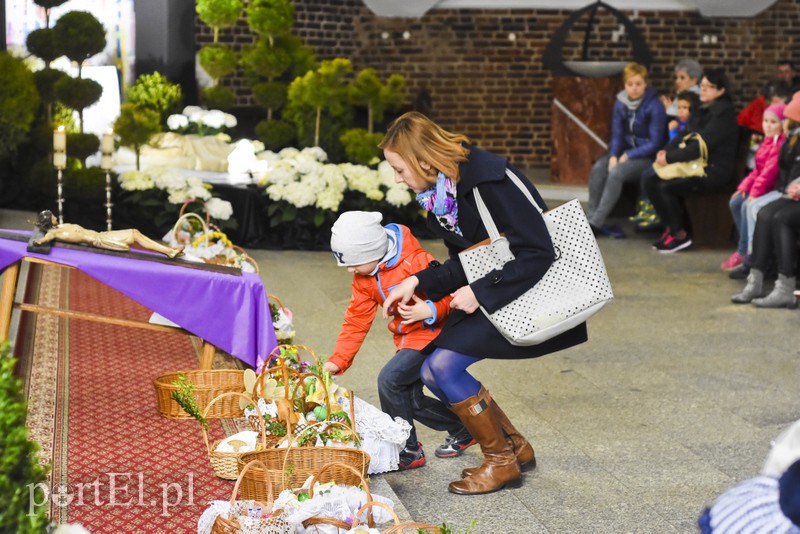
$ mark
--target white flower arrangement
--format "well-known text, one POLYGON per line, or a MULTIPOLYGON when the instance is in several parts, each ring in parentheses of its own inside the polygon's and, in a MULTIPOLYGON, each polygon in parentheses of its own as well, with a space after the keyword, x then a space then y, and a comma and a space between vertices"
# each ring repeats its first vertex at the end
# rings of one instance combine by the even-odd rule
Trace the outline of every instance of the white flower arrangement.
POLYGON ((163 167, 151 167, 144 171, 133 170, 122 173, 119 177, 119 184, 121 189, 127 191, 137 191, 160 190, 166 193, 168 202, 179 206, 192 201, 199 201, 204 203, 210 217, 222 221, 230 219, 233 213, 232 205, 228 202, 217 197, 213 197, 210 190, 211 186, 203 182, 198 177, 185 176, 177 170, 163 167))
POLYGON ((196 133, 201 135, 205 135, 219 133, 226 129, 234 128, 237 124, 237 120, 235 116, 220 110, 206 110, 197 106, 188 106, 183 109, 182 114, 176 114, 170 115, 167 119, 167 125, 170 130, 177 131, 181 133, 196 133))
POLYGON ((395 207, 400 208, 408 205, 415 199, 406 185, 395 183, 393 169, 384 161, 379 164, 377 170, 366 166, 347 163, 337 164, 327 163, 327 155, 324 150, 318 147, 312 147, 301 150, 294 148, 286 148, 277 153, 267 151, 258 155, 258 159, 267 162, 266 169, 258 176, 259 184, 266 187, 266 195, 273 201, 285 201, 297 208, 311 207, 332 212, 338 211, 347 191, 354 191, 375 202, 386 202, 395 207))

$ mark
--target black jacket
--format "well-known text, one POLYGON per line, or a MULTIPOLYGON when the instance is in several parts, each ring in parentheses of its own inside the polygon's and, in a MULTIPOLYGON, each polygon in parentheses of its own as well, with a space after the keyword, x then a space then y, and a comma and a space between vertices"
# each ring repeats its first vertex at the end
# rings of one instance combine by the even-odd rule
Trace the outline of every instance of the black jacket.
MULTIPOLYGON (((435 301, 468 284, 457 253, 489 237, 475 205, 473 189, 479 187, 481 195, 499 230, 508 240, 515 259, 505 264, 501 270, 493 272, 471 284, 478 301, 491 313, 507 304, 535 285, 545 274, 554 260, 555 254, 544 220, 513 182, 505 174, 507 159, 470 146, 469 160, 460 164, 460 180, 457 185, 458 222, 463 237, 444 229, 433 214, 428 215, 427 224, 429 229, 444 240, 450 255, 448 260, 418 273, 420 291, 435 301)), ((480 310, 470 315, 455 309, 450 315, 439 336, 433 341, 432 346, 445 348, 476 357, 497 358, 532 358, 576 345, 588 340, 585 323, 539 345, 520 347, 512 345, 497 331, 480 310)), ((508 166, 525 183, 542 210, 547 208, 538 193, 519 170, 508 166)))
MULTIPOLYGON (((692 132, 699 133, 707 145, 709 162, 706 170, 707 177, 719 185, 726 184, 732 184, 734 180, 739 132, 735 108, 729 98, 722 97, 716 100, 706 107, 701 106, 693 110, 684 134, 692 132)), ((687 142, 685 148, 679 148, 682 136, 678 136, 666 146, 666 158, 668 163, 691 161, 700 157, 700 151, 699 144, 694 140, 687 142)))
POLYGON ((786 189, 791 182, 800 176, 800 133, 788 136, 781 149, 779 155, 779 176, 776 185, 776 190, 784 194, 786 189))

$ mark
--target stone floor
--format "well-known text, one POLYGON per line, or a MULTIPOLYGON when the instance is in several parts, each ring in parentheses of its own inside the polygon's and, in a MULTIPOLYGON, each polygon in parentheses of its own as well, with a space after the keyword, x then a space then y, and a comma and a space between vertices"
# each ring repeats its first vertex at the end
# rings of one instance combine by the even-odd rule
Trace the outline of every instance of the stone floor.
MULTIPOLYGON (((481 454, 476 446, 457 459, 439 460, 431 454, 444 435, 421 427, 420 435, 429 453, 427 465, 417 470, 372 477, 388 484, 413 519, 465 530, 474 519, 479 533, 584 532, 588 533, 651 532, 695 532, 697 514, 728 486, 758 473, 774 436, 800 416, 798 342, 790 334, 798 324, 798 311, 766 310, 732 304, 729 299, 743 284, 729 279, 718 267, 731 250, 692 250, 667 256, 652 251, 649 243, 656 236, 631 233, 627 239, 599 241, 617 299, 589 321, 589 343, 535 360, 479 362, 471 369, 537 450, 538 468, 525 474, 520 487, 482 496, 457 496, 447 493, 447 483, 458 477, 462 468, 481 463, 481 454)), ((325 252, 253 250, 268 291, 277 294, 294 313, 298 342, 307 344, 323 356, 331 353, 349 298, 350 275, 325 252)), ((339 380, 377 406, 376 374, 394 348, 383 321, 377 319, 352 368, 339 380)), ((0 227, 23 227, 28 213, 0 211, 0 227)), ((441 260, 446 252, 439 242, 422 243, 441 260)))

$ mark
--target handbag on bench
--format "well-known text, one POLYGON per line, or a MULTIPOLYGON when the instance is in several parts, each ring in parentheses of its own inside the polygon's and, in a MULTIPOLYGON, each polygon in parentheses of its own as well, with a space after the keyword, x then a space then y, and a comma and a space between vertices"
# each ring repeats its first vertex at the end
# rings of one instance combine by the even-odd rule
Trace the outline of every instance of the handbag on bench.
POLYGON ((658 176, 662 179, 669 180, 679 178, 702 177, 706 175, 706 168, 708 164, 708 151, 706 143, 698 133, 690 133, 684 136, 678 147, 685 148, 688 140, 696 139, 700 149, 700 157, 691 161, 670 163, 666 165, 659 165, 653 162, 653 168, 658 176))

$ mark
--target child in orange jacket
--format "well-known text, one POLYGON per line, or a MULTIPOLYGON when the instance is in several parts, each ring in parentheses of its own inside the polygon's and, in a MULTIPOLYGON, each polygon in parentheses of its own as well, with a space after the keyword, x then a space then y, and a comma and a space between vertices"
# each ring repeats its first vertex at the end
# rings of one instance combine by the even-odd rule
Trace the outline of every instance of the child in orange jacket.
MULTIPOLYGON (((428 266, 434 259, 420 244, 407 227, 397 224, 381 225, 382 215, 377 212, 350 211, 341 214, 332 228, 331 248, 339 266, 343 266, 353 273, 352 294, 334 351, 322 368, 332 373, 343 373, 348 369, 360 348, 385 297, 394 285, 428 266)), ((382 410, 393 417, 400 417, 412 426, 405 448, 400 453, 400 470, 411 469, 425 465, 425 456, 416 434, 414 419, 436 430, 446 430, 449 434, 445 443, 436 449, 436 457, 456 457, 475 442, 457 417, 440 400, 424 395, 419 369, 428 355, 421 352, 438 334, 449 311, 450 296, 434 303, 420 295, 415 295, 413 301, 396 309, 388 326, 393 335, 397 351, 381 370, 378 377, 378 389, 382 410)))

